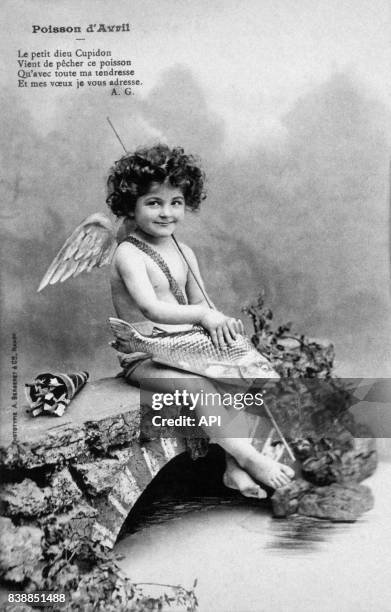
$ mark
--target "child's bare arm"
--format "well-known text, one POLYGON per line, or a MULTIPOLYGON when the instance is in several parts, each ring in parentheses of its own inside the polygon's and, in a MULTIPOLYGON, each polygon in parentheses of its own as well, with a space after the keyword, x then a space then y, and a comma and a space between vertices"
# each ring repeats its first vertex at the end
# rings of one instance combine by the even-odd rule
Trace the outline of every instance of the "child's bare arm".
MULTIPOLYGON (((190 304, 203 304, 208 305, 207 301, 196 281, 189 269, 186 287, 186 293, 190 304)), ((213 308, 215 307, 206 291, 200 271, 197 259, 191 248, 181 243, 181 247, 192 270, 208 299, 213 308)), ((237 320, 231 317, 225 317, 230 331, 230 334, 235 340, 237 333, 244 333, 244 327, 241 320, 237 320)), ((209 323, 208 319, 211 318, 213 312, 217 312, 217 308, 215 311, 209 311, 204 318, 202 324, 210 333, 213 338, 215 330, 219 340, 220 331, 211 329, 209 329, 209 323)), ((226 335, 223 330, 224 338, 226 335)))
POLYGON ((157 323, 176 324, 182 324, 186 323, 203 325, 210 334, 215 345, 224 346, 226 342, 230 344, 235 338, 238 330, 236 320, 208 307, 205 302, 196 304, 182 305, 163 301, 158 298, 150 281, 143 256, 125 242, 117 249, 114 261, 114 265, 132 299, 145 317, 157 323))
MULTIPOLYGON (((208 305, 207 301, 204 296, 193 275, 189 269, 188 272, 186 286, 186 294, 188 298, 189 304, 203 304, 208 305)), ((181 242, 180 246, 186 257, 188 263, 201 286, 204 292, 207 296, 210 304, 215 308, 215 307, 206 291, 199 267, 197 259, 192 249, 181 242)))

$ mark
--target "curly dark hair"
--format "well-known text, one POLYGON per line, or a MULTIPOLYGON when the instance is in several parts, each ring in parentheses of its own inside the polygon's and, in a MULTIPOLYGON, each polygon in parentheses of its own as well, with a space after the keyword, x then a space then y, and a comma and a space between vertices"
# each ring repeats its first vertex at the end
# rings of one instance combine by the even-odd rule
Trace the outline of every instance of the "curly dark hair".
POLYGON ((152 182, 163 183, 166 179, 173 187, 179 187, 184 195, 186 206, 193 211, 198 209, 202 200, 206 197, 204 188, 205 176, 196 157, 185 154, 183 148, 177 147, 170 149, 167 145, 159 144, 152 147, 139 148, 133 154, 127 154, 117 161, 111 169, 107 182, 108 194, 106 201, 114 214, 120 217, 127 216, 133 212, 138 198, 148 193, 152 182))

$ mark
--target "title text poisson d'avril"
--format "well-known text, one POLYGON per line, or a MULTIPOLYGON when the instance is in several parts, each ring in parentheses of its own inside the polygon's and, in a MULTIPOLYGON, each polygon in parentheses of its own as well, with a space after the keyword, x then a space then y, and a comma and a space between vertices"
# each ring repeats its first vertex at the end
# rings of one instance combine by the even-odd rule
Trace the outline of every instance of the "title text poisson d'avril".
MULTIPOLYGON (((32 25, 32 34, 71 34, 82 33, 82 26, 63 26, 53 25, 32 25)), ((84 28, 85 33, 99 33, 122 32, 130 32, 130 23, 114 24, 91 24, 84 28)))

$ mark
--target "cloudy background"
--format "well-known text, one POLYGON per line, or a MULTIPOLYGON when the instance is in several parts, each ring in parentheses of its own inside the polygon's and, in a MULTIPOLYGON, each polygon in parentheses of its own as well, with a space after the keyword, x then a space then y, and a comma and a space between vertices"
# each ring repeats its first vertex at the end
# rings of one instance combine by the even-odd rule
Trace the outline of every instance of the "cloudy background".
POLYGON ((386 131, 389 121, 389 18, 387 1, 256 0, 236 1, 152 0, 146 3, 114 2, 33 1, 8 3, 0 44, 4 61, 1 117, 2 177, 1 247, 3 260, 1 329, 2 333, 3 401, 9 402, 9 359, 12 331, 18 334, 21 382, 46 369, 60 370, 89 369, 93 378, 116 373, 116 358, 106 343, 111 339, 105 321, 112 312, 107 271, 98 271, 37 294, 36 289, 43 274, 62 242, 86 215, 105 210, 105 182, 109 167, 123 152, 104 118, 109 115, 129 149, 160 140, 200 155, 208 178, 208 196, 199 214, 190 214, 179 236, 196 250, 210 295, 222 311, 239 316, 241 307, 263 290, 278 323, 293 320, 298 331, 335 342, 339 372, 355 376, 384 376, 389 374, 389 139, 386 131), (53 91, 17 89, 17 50, 94 49, 99 47, 134 62, 135 74, 145 83, 135 96, 110 97, 110 89, 53 91), (31 24, 80 25, 130 22, 132 33, 88 35, 79 43, 74 35, 31 35, 31 24))

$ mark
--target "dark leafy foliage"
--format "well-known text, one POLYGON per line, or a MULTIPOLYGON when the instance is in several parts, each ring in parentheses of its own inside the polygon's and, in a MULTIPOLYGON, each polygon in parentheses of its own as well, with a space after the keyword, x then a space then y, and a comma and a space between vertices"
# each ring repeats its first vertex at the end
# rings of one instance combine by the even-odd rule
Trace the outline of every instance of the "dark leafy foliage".
POLYGON ((284 378, 288 377, 323 378, 331 378, 334 358, 334 348, 332 344, 308 338, 302 334, 294 333, 292 329, 292 322, 281 325, 276 329, 272 328, 273 312, 265 306, 263 294, 259 294, 256 302, 243 308, 243 312, 251 318, 254 329, 254 333, 251 338, 255 347, 270 358, 276 371, 284 378))
POLYGON ((281 379, 267 387, 264 399, 268 403, 279 426, 291 444, 297 459, 302 463, 303 473, 318 484, 329 484, 342 478, 341 474, 348 472, 346 464, 354 445, 354 436, 364 436, 348 408, 354 403, 352 391, 347 387, 346 383, 333 374, 334 350, 332 343, 309 338, 302 334, 292 331, 292 322, 281 325, 276 328, 272 327, 273 313, 265 305, 263 293, 255 302, 242 309, 251 318, 254 330, 252 341, 256 348, 268 357, 281 379))
POLYGON ((67 595, 67 601, 64 605, 64 610, 78 612, 141 612, 162 610, 164 605, 181 606, 189 612, 193 612, 199 607, 194 591, 196 580, 191 591, 176 585, 158 585, 165 591, 160 597, 151 597, 142 592, 147 583, 137 585, 124 575, 118 564, 114 553, 97 540, 93 540, 89 529, 82 533, 73 531, 72 524, 59 523, 54 515, 45 518, 44 533, 44 555, 43 582, 39 587, 49 591, 60 591, 67 595))

